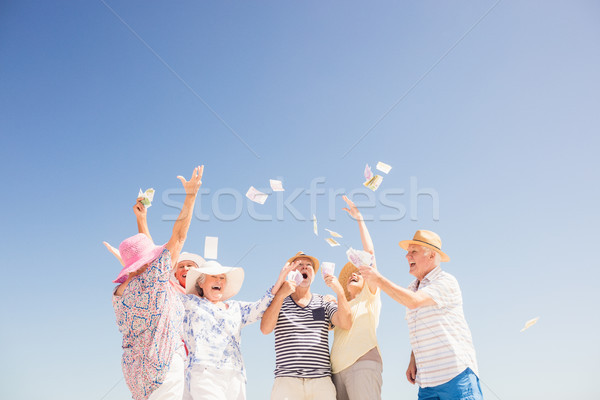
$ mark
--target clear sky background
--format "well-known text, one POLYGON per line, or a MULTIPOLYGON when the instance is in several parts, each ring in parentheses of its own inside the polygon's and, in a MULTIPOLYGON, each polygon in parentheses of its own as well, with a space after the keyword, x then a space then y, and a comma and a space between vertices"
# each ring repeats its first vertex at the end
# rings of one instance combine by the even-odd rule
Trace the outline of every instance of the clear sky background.
MULTIPOLYGON (((345 262, 345 246, 361 247, 357 226, 342 210, 341 193, 350 193, 368 217, 380 271, 404 287, 412 281, 399 240, 410 238, 419 227, 438 232, 452 261, 442 266, 461 283, 465 313, 473 335, 485 399, 599 399, 600 349, 597 287, 600 274, 598 259, 600 107, 600 3, 593 1, 331 1, 226 1, 7 1, 0 2, 0 164, 2 175, 2 260, 0 397, 4 399, 129 399, 120 366, 121 342, 110 300, 120 266, 101 244, 104 239, 115 245, 137 231, 132 208, 139 188, 158 190, 148 218, 155 242, 167 242, 181 197, 177 174, 189 177, 195 165, 205 164, 204 185, 184 250, 202 253, 205 236, 219 236, 219 261, 244 267, 247 276, 237 300, 256 300, 274 281, 285 260, 301 249, 340 268, 345 262), (393 166, 376 193, 362 187, 364 166, 381 160, 393 166), (244 195, 251 185, 270 193, 269 178, 282 178, 286 192, 271 196, 263 206, 248 202, 244 195), (342 247, 329 248, 325 227, 343 234, 342 247), (538 324, 520 334, 526 320, 539 316, 538 324), (319 237, 312 234, 312 213, 319 221, 319 237)), ((415 399, 417 389, 404 378, 410 352, 404 308, 383 295, 379 340, 384 362, 383 399, 415 399)), ((273 379, 274 337, 261 335, 257 323, 243 330, 243 353, 248 373, 248 399, 268 399, 273 379)), ((319 275, 312 291, 330 293, 319 275)))

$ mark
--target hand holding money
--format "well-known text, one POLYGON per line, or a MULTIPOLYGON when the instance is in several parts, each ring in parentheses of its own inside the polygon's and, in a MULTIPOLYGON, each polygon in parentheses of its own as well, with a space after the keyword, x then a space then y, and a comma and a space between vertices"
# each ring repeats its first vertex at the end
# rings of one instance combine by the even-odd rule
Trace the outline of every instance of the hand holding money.
POLYGON ((276 294, 282 296, 282 297, 286 297, 290 295, 295 292, 296 286, 296 282, 288 280, 285 280, 276 294))
POLYGON ((135 214, 137 218, 145 218, 147 214, 147 208, 144 204, 143 201, 143 197, 138 197, 136 202, 133 207, 134 213, 135 214))

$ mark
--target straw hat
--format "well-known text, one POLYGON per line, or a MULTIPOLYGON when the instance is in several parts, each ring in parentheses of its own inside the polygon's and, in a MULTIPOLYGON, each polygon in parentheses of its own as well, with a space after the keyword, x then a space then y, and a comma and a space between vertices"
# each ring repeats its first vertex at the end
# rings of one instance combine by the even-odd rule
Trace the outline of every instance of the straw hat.
POLYGON ((408 246, 411 244, 421 245, 432 249, 441 255, 441 261, 446 262, 450 260, 450 257, 441 250, 442 244, 441 238, 435 233, 431 231, 425 230, 418 230, 415 234, 412 240, 404 240, 399 242, 399 246, 405 250, 408 250, 408 246))
POLYGON ((344 266, 340 272, 338 280, 340 283, 344 291, 347 300, 350 301, 350 294, 347 288, 347 284, 348 280, 352 273, 357 272, 358 268, 351 262, 347 262, 344 266))
POLYGON ((300 258, 307 258, 311 260, 315 274, 318 270, 320 265, 318 259, 312 256, 306 255, 303 251, 299 251, 296 255, 289 259, 288 262, 291 263, 297 259, 300 258))
POLYGON ((126 281, 130 273, 133 273, 143 266, 157 259, 165 248, 165 245, 159 246, 154 245, 150 238, 144 234, 140 233, 124 240, 119 247, 119 253, 122 259, 123 267, 117 277, 113 282, 116 283, 122 283, 126 281))
POLYGON ((227 280, 221 301, 224 301, 236 295, 241 288, 244 278, 244 269, 237 267, 229 267, 223 266, 218 262, 214 260, 204 262, 199 268, 194 268, 189 270, 186 277, 186 294, 198 294, 195 287, 197 279, 199 278, 201 274, 212 275, 216 275, 225 274, 227 280))

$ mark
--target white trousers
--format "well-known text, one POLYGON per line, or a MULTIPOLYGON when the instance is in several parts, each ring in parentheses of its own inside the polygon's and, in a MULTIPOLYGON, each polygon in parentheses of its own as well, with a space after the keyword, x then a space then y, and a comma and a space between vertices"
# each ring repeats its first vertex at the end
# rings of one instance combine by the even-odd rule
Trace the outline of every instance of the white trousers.
POLYGON ((172 358, 169 370, 166 375, 163 383, 154 391, 151 394, 148 398, 148 400, 182 400, 184 389, 184 356, 177 351, 172 358))
POLYGON ((190 378, 188 385, 188 392, 185 397, 186 399, 199 400, 246 400, 246 388, 245 379, 239 371, 220 369, 198 365, 193 365, 191 369, 190 378))

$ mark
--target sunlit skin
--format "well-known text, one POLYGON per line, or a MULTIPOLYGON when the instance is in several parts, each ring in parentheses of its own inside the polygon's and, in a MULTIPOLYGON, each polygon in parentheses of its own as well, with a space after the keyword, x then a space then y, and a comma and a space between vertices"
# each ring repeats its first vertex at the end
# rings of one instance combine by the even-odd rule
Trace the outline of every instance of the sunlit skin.
POLYGON ((431 251, 428 255, 425 255, 425 250, 421 245, 410 244, 408 247, 406 257, 409 263, 409 273, 420 281, 432 270, 436 267, 434 262, 435 256, 435 252, 431 251))
POLYGON ((203 297, 214 304, 221 302, 223 295, 227 282, 225 274, 220 274, 218 275, 206 275, 204 282, 199 286, 203 291, 203 297))
POLYGON ((176 278, 182 287, 186 288, 186 280, 187 272, 188 272, 190 268, 196 268, 198 267, 196 263, 192 261, 188 260, 186 260, 178 263, 176 268, 175 275, 176 278))
POLYGON ((300 257, 293 261, 295 265, 295 270, 302 274, 303 280, 298 287, 310 287, 314 279, 315 275, 314 268, 312 262, 309 258, 305 257, 300 257))
POLYGON ((350 295, 350 300, 354 299, 363 289, 365 283, 364 279, 359 271, 357 270, 350 275, 346 284, 346 287, 350 295))

